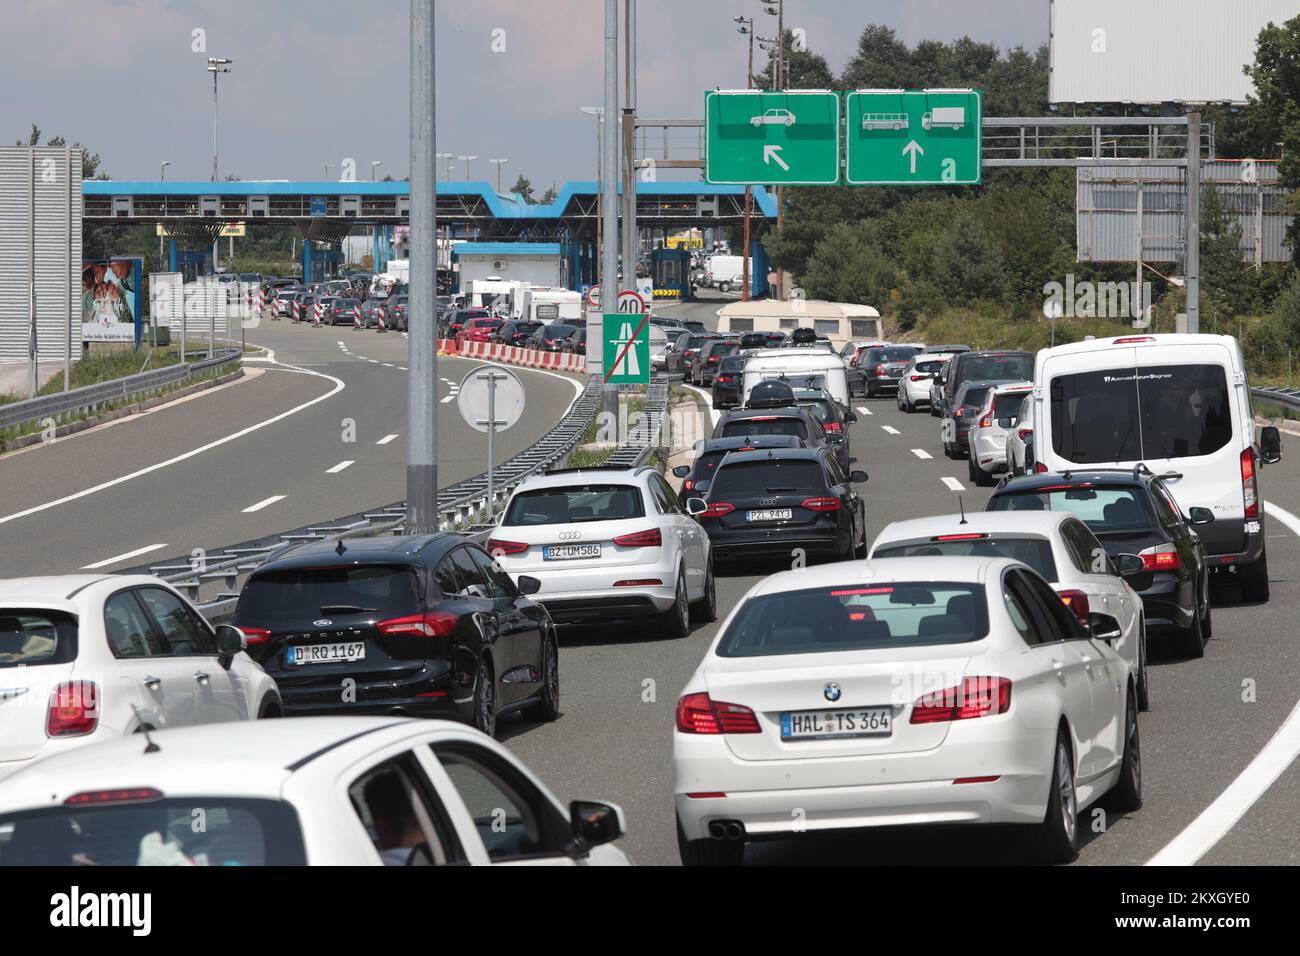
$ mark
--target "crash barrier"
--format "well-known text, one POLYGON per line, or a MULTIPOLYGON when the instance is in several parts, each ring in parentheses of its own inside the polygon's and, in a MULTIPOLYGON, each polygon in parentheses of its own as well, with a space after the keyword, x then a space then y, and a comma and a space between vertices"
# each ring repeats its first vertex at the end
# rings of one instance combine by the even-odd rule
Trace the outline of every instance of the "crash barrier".
POLYGON ((519 366, 585 374, 587 370, 586 355, 574 353, 548 352, 524 347, 487 342, 468 342, 459 347, 454 339, 445 339, 438 342, 439 354, 481 359, 519 366))

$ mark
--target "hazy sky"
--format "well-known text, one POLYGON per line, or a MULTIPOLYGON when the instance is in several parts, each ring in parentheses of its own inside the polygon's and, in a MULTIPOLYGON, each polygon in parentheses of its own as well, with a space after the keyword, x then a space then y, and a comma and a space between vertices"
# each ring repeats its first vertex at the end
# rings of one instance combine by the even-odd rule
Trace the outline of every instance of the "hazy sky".
MULTIPOLYGON (((5 0, 4 96, 0 98, 0 142, 26 136, 32 122, 101 153, 106 171, 115 179, 156 179, 161 160, 171 160, 167 179, 208 179, 211 169, 211 76, 205 70, 207 55, 233 58, 232 72, 220 78, 220 172, 245 178, 306 179, 325 177, 323 164, 355 159, 358 178, 369 178, 371 160, 383 160, 379 173, 401 178, 408 172, 408 2, 397 0, 5 0), (205 30, 206 52, 193 51, 195 29, 205 30)), ((555 180, 594 178, 595 122, 578 108, 602 103, 603 1, 596 0, 436 0, 437 149, 473 155, 472 178, 494 178, 488 157, 509 158, 501 179, 507 188, 522 171, 540 193, 555 180)), ((744 86, 747 46, 731 17, 754 14, 759 34, 776 30, 759 0, 643 0, 638 4, 639 112, 642 116, 700 116, 704 89, 744 86)), ((1003 47, 1035 47, 1048 39, 1048 0, 787 0, 787 28, 803 27, 809 43, 837 72, 853 54, 861 28, 872 21, 892 26, 909 44, 924 38, 949 40, 964 35, 1003 47)), ((465 178, 464 164, 456 161, 451 178, 465 178)))

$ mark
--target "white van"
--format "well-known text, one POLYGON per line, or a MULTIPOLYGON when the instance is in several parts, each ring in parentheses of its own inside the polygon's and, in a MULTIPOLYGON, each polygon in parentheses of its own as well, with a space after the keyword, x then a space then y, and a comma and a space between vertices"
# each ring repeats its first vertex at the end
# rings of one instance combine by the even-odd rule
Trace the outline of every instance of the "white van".
POLYGON ((744 256, 714 255, 708 261, 706 265, 706 273, 710 285, 722 292, 728 292, 734 289, 740 290, 743 286, 744 256))
POLYGON ((826 381, 825 388, 838 402, 847 407, 849 399, 843 364, 837 354, 824 348, 783 348, 767 350, 749 356, 744 364, 742 404, 747 403, 751 389, 761 381, 784 377, 823 376, 826 381))
POLYGON ((1193 507, 1209 508, 1215 520, 1197 527, 1213 572, 1234 571, 1239 575, 1247 601, 1268 600, 1263 499, 1257 479, 1260 463, 1281 460, 1280 439, 1276 428, 1264 428, 1257 450, 1251 397, 1238 342, 1230 335, 1146 334, 1086 341, 1039 351, 1036 361, 1033 398, 1034 445, 1037 471, 1059 472, 1094 467, 1131 469, 1140 462, 1156 474, 1175 473, 1165 481, 1185 517, 1193 507))

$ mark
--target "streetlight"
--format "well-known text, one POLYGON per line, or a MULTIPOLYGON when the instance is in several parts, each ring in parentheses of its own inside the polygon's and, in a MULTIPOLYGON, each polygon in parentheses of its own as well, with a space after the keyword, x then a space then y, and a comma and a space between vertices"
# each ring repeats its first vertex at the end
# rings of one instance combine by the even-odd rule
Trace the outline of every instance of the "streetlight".
POLYGON ((597 174, 597 230, 596 249, 597 255, 596 274, 597 280, 595 284, 599 284, 603 257, 603 215, 600 214, 599 205, 600 198, 603 194, 603 164, 601 148, 601 141, 604 117, 604 107, 582 106, 579 111, 596 118, 597 174))
POLYGON ((377 167, 383 164, 383 161, 371 161, 372 181, 376 181, 376 173, 377 167))
MULTIPOLYGON (((751 278, 750 271, 752 187, 746 184, 744 196, 744 220, 742 258, 742 301, 749 301, 751 293, 751 278)), ((735 16, 734 21, 739 24, 738 32, 748 37, 747 89, 753 89, 753 54, 754 42, 753 17, 735 16)))
POLYGON ((165 181, 165 170, 167 166, 171 165, 171 161, 162 161, 160 164, 160 181, 165 181))
MULTIPOLYGON (((759 0, 764 4, 765 13, 777 17, 776 57, 773 74, 773 89, 784 90, 788 84, 788 66, 785 55, 784 14, 784 0, 759 0)), ((783 224, 783 186, 777 185, 777 229, 779 234, 783 224)), ((784 270, 777 270, 778 298, 784 300, 784 270)))
POLYGON ((328 163, 322 163, 323 167, 325 179, 328 180, 329 178, 329 169, 335 168, 336 164, 328 163))
POLYGON ((501 167, 509 162, 509 159, 505 158, 489 158, 489 162, 496 165, 497 169, 497 191, 499 195, 501 191, 501 167))
POLYGON ((442 180, 447 181, 450 177, 450 160, 454 158, 454 154, 449 152, 440 152, 435 154, 436 158, 443 160, 443 175, 442 180))
POLYGON ((470 163, 475 159, 480 158, 476 155, 457 155, 456 158, 465 163, 465 180, 468 181, 470 172, 470 163))
POLYGON ((218 74, 231 72, 228 66, 233 63, 233 59, 208 57, 206 70, 212 74, 213 84, 213 163, 211 181, 218 182, 218 74))

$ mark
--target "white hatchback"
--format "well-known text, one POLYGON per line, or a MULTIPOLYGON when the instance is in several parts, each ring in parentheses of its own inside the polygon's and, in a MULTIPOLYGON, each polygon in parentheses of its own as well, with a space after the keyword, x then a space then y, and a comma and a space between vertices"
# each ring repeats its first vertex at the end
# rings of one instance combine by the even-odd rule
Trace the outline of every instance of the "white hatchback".
POLYGON ((1026 824, 1046 860, 1067 861, 1076 857, 1081 810, 1111 790, 1115 809, 1132 812, 1142 804, 1136 697, 1128 664, 1107 644, 1082 628, 1048 584, 1025 564, 1003 558, 929 557, 845 562, 774 574, 755 585, 729 616, 678 700, 673 741, 673 788, 681 856, 686 864, 743 862, 745 842, 811 832, 941 823, 1026 824))
POLYGON ((897 404, 899 409, 910 414, 922 405, 929 405, 931 401, 931 385, 951 358, 951 353, 922 353, 917 355, 905 370, 899 384, 897 395, 897 404))
POLYGON ((277 683, 244 652, 244 635, 232 626, 213 627, 178 593, 156 577, 101 575, 43 576, 0 581, 0 779, 47 755, 142 729, 235 721, 282 715, 277 683))
POLYGON ((692 604, 700 621, 712 621, 716 615, 716 597, 710 540, 697 521, 682 510, 676 494, 655 468, 642 467, 561 470, 525 480, 515 488, 486 547, 510 576, 530 575, 542 583, 532 599, 544 605, 556 623, 590 623, 652 617, 669 636, 685 637, 689 630, 692 604))
POLYGON ((1007 465, 1007 442, 1018 423, 1019 417, 1033 390, 1033 382, 1023 382, 996 386, 990 389, 968 432, 968 467, 970 480, 978 486, 991 486, 994 482, 994 475, 1003 472, 1007 465))
POLYGON ((627 865, 627 857, 611 843, 626 831, 621 809, 611 804, 579 800, 564 808, 546 786, 504 748, 483 734, 456 722, 406 717, 298 717, 266 723, 166 730, 55 756, 9 778, 0 792, 0 865, 200 866, 307 865, 627 865))

